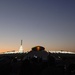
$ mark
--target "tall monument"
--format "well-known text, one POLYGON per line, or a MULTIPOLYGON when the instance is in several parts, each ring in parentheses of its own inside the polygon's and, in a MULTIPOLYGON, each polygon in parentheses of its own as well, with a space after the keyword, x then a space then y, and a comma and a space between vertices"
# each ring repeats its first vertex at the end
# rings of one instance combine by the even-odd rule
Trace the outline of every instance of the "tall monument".
POLYGON ((21 45, 19 51, 19 53, 23 53, 24 51, 22 46, 22 42, 23 42, 21 39, 21 45))

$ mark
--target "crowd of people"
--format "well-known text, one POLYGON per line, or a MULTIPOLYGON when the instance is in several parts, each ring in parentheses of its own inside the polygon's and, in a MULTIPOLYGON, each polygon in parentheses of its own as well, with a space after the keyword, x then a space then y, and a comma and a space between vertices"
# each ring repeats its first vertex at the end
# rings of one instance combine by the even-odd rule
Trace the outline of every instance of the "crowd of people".
POLYGON ((48 57, 48 59, 46 60, 41 59, 43 58, 37 57, 29 57, 25 59, 21 58, 21 59, 16 58, 18 57, 7 57, 9 56, 5 57, 7 56, 1 58, 0 61, 0 71, 1 75, 75 75, 75 64, 72 64, 67 67, 66 66, 63 60, 61 59, 57 60, 54 58, 55 57, 49 54, 48 57))

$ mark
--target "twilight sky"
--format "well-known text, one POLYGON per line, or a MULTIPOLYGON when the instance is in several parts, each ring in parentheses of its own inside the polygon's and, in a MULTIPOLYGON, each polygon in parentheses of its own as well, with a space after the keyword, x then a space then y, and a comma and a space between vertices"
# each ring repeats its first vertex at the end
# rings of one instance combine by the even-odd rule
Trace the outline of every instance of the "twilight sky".
POLYGON ((37 45, 45 46, 46 50, 60 50, 75 51, 75 0, 0 0, 0 52, 16 50, 18 50, 20 46, 20 42, 22 38, 23 42, 23 47, 25 51, 27 51, 31 50, 31 48, 37 45))

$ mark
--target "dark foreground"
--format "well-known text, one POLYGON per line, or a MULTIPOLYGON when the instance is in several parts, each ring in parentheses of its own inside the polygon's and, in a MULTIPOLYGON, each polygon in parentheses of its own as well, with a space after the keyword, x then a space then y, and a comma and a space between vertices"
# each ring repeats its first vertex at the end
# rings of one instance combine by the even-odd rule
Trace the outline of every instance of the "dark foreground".
POLYGON ((48 55, 48 59, 47 60, 43 60, 42 58, 37 57, 29 58, 25 58, 25 59, 23 58, 27 55, 25 53, 23 54, 12 54, 0 55, 0 75, 75 75, 75 55, 69 54, 59 54, 61 53, 57 54, 50 54, 48 55))

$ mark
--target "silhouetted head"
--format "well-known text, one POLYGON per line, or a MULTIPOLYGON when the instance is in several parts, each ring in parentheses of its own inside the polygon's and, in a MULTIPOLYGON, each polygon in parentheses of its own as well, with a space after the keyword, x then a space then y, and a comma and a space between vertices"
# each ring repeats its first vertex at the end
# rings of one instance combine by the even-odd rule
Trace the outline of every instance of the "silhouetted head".
POLYGON ((41 46, 36 46, 32 48, 32 51, 40 51, 45 50, 45 48, 41 46))
POLYGON ((52 66, 55 65, 55 58, 53 56, 49 55, 48 58, 48 64, 52 66))

